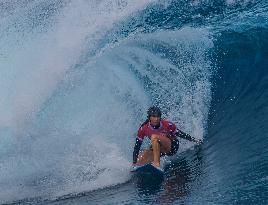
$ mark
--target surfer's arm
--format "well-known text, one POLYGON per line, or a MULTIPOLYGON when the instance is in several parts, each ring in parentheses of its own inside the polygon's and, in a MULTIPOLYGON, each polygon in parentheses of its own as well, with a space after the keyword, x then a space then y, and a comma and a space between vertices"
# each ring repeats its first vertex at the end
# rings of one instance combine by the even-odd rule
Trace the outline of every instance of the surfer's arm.
POLYGON ((136 140, 133 153, 133 164, 136 164, 137 162, 138 157, 141 145, 142 145, 142 141, 137 138, 136 139, 136 140))
POLYGON ((196 140, 191 136, 190 135, 185 133, 178 129, 177 129, 175 133, 175 136, 178 137, 185 139, 189 141, 198 143, 197 140, 196 140))
POLYGON ((137 162, 138 157, 139 153, 142 143, 143 140, 146 134, 145 133, 144 126, 147 121, 145 122, 144 122, 140 128, 138 130, 137 136, 134 148, 133 155, 133 164, 136 164, 137 162))

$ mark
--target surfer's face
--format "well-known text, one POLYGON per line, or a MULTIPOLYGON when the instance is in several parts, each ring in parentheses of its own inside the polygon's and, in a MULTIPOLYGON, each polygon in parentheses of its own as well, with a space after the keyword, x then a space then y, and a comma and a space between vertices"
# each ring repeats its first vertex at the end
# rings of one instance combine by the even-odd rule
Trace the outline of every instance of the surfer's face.
POLYGON ((150 119, 150 124, 153 126, 158 126, 160 123, 160 117, 156 116, 151 116, 150 119))

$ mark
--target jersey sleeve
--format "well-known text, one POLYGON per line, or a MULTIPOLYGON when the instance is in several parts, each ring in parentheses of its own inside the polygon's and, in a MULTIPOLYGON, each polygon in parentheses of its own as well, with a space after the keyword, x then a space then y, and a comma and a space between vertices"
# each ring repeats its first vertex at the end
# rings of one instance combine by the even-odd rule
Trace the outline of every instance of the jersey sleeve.
POLYGON ((169 131, 171 134, 175 134, 176 133, 176 129, 177 129, 175 124, 171 122, 168 122, 168 127, 169 131))
POLYGON ((143 140, 145 136, 145 130, 144 126, 141 126, 138 131, 137 135, 137 139, 139 139, 140 141, 144 141, 143 140))

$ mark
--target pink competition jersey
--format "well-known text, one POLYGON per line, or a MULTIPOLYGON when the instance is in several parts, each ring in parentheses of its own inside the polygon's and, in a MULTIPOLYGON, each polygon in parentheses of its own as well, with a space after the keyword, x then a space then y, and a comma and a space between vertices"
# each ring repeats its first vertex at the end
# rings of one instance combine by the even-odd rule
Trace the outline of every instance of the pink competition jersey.
POLYGON ((176 126, 175 124, 164 119, 161 119, 160 123, 160 127, 156 129, 155 129, 151 126, 149 122, 148 122, 140 127, 138 131, 137 137, 140 141, 144 141, 143 140, 146 136, 150 138, 152 134, 174 134, 176 130, 176 126))

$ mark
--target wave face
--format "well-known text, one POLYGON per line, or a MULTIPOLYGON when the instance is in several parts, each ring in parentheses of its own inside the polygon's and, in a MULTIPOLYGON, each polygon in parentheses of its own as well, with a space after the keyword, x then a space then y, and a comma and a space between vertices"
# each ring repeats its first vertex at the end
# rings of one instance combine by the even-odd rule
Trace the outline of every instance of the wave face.
MULTIPOLYGON (((153 104, 161 107, 165 117, 173 121, 183 130, 196 138, 204 139, 202 171, 202 186, 191 194, 189 201, 203 203, 211 202, 228 203, 261 203, 267 199, 262 189, 267 191, 267 159, 268 83, 268 41, 267 37, 268 3, 264 1, 251 2, 247 1, 160 1, 144 0, 138 1, 106 0, 102 1, 25 0, 12 2, 0 1, 0 97, 0 203, 6 203, 29 199, 41 200, 56 199, 65 195, 73 195, 127 182, 131 179, 129 168, 136 131, 139 125, 146 117, 146 109, 153 104)), ((181 152, 193 148, 191 143, 181 142, 181 152)))

